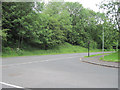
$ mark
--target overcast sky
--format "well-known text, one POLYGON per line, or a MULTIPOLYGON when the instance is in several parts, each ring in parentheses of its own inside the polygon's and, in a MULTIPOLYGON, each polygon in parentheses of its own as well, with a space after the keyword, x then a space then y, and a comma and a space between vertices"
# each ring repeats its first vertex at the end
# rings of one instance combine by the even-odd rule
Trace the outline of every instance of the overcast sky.
POLYGON ((98 4, 104 0, 66 0, 64 1, 71 2, 80 2, 83 6, 83 7, 91 9, 97 12, 99 11, 99 7, 95 5, 98 4))
MULTIPOLYGON (((99 7, 95 5, 98 4, 104 0, 63 0, 66 2, 80 2, 83 6, 83 7, 91 9, 97 12, 99 12, 99 7)), ((51 1, 49 0, 43 0, 46 2, 51 1)), ((53 0, 56 1, 57 1, 57 0, 53 0)), ((60 1, 62 0, 59 0, 60 1)))

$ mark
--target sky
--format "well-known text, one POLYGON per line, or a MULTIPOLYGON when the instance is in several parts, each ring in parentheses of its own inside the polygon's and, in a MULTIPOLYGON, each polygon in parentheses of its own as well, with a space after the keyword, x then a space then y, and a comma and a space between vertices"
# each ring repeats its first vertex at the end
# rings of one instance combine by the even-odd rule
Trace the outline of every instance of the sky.
POLYGON ((95 5, 98 4, 104 0, 64 0, 67 2, 80 2, 83 6, 83 7, 91 9, 95 11, 95 12, 99 12, 99 7, 95 5))
MULTIPOLYGON (((95 5, 98 4, 104 0, 63 0, 66 2, 80 2, 83 6, 83 7, 91 9, 95 11, 95 12, 99 12, 100 11, 98 6, 95 5)), ((49 0, 42 0, 46 2, 51 1, 49 0)), ((57 0, 54 0, 54 1, 58 1, 57 0)), ((59 1, 60 1, 62 0, 58 0, 59 1)))

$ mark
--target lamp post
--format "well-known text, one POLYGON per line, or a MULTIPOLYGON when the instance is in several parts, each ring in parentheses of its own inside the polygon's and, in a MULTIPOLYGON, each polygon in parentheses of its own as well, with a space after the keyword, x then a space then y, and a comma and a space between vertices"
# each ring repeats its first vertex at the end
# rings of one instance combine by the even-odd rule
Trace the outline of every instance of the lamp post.
MULTIPOLYGON (((102 48, 103 58, 104 60, 104 32, 105 19, 103 19, 104 22, 100 23, 102 24, 103 23, 103 27, 102 30, 103 28, 102 33, 102 39, 103 37, 102 42, 102 48)), ((102 9, 102 13, 104 13, 104 9, 102 9)))
POLYGON ((104 26, 103 28, 103 37, 102 46, 103 58, 104 60, 104 26))

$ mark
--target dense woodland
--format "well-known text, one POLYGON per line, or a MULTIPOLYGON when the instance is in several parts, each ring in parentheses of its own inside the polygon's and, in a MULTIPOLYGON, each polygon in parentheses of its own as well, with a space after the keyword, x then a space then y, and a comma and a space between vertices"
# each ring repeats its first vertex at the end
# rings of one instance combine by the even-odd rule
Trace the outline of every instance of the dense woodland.
POLYGON ((105 13, 95 12, 92 10, 84 8, 81 3, 75 2, 50 2, 46 4, 42 2, 3 2, 2 5, 2 32, 0 30, 0 33, 2 33, 2 38, 3 42, 2 41, 3 47, 3 52, 6 47, 14 48, 18 48, 23 49, 28 46, 35 47, 41 49, 45 49, 45 50, 54 48, 55 47, 59 46, 65 43, 69 43, 73 45, 76 45, 81 46, 87 48, 88 46, 88 41, 90 41, 90 47, 96 49, 101 49, 102 47, 103 29, 104 31, 104 40, 105 48, 107 49, 111 49, 113 45, 114 46, 118 45, 118 38, 119 31, 118 33, 119 27, 118 19, 116 16, 120 11, 117 6, 117 10, 116 7, 119 3, 118 2, 114 3, 112 2, 109 4, 103 4, 99 7, 102 8, 109 8, 105 10, 108 10, 106 14, 105 13), (112 14, 114 10, 118 12, 111 15, 112 14), (114 8, 112 7, 115 6, 114 8))

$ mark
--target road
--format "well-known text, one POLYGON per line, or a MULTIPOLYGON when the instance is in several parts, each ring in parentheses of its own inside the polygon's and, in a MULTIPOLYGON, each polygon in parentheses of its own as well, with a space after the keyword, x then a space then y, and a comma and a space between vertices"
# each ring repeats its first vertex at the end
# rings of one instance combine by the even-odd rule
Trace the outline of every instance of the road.
MULTIPOLYGON (((67 54, 53 55, 35 56, 29 56, 17 57, 3 58, 2 63, 3 63, 1 67, 2 67, 2 80, 0 83, 1 83, 3 88, 118 88, 118 70, 117 68, 113 68, 95 65, 90 64, 82 62, 79 58, 83 57, 87 55, 87 53, 76 53, 74 54, 67 54)), ((93 54, 97 54, 101 52, 96 52, 98 53, 90 53, 93 54)))

